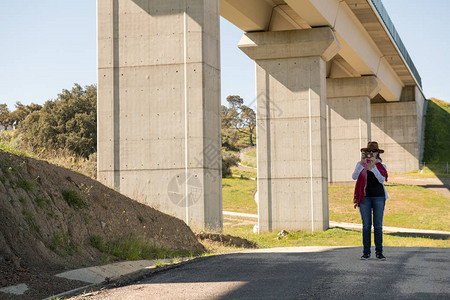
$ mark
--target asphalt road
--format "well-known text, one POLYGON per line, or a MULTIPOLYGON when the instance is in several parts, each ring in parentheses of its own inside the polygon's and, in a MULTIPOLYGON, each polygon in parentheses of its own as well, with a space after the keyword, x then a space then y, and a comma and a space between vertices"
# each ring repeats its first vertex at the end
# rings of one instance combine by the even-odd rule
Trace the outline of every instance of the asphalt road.
POLYGON ((312 252, 315 248, 300 248, 287 248, 265 249, 248 252, 209 257, 172 269, 158 273, 146 279, 124 287, 104 290, 89 297, 88 299, 450 299, 450 248, 405 248, 385 247, 386 261, 379 261, 374 258, 367 261, 360 261, 361 247, 334 248, 326 250, 322 248, 317 252, 312 252))

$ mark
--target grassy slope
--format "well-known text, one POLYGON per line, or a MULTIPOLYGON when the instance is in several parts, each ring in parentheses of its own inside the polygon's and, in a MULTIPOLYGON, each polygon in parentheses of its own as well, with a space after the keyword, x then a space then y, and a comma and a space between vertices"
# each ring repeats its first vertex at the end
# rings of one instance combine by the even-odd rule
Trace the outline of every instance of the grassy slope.
MULTIPOLYGON (((249 135, 245 133, 241 132, 237 132, 238 136, 238 138, 236 142, 236 147, 240 150, 247 147, 251 146, 249 135)), ((223 129, 221 130, 222 138, 222 143, 232 136, 233 132, 238 130, 228 129, 223 129)), ((256 145, 256 129, 253 135, 253 144, 256 145)))
POLYGON ((111 259, 147 259, 189 255, 191 248, 203 250, 191 230, 184 222, 124 196, 92 179, 75 172, 32 158, 14 155, 0 150, 0 248, 0 256, 14 255, 20 258, 24 265, 39 268, 79 267, 83 264, 90 265, 103 263, 111 259), (96 253, 92 247, 101 251, 96 253))
POLYGON ((450 103, 433 98, 431 98, 428 104, 425 129, 425 144, 423 161, 427 163, 441 163, 450 162, 450 103))
POLYGON ((242 164, 250 167, 255 168, 257 167, 256 154, 256 147, 245 152, 243 156, 242 155, 242 160, 241 162, 242 164))
POLYGON ((21 140, 21 138, 18 134, 17 130, 11 130, 9 131, 0 131, 0 150, 17 155, 43 160, 55 165, 67 168, 74 171, 81 173, 93 179, 96 179, 97 174, 97 164, 96 153, 93 154, 87 159, 80 157, 73 156, 67 149, 61 149, 51 152, 43 151, 39 153, 37 152, 33 152, 30 148, 26 147, 21 140))
POLYGON ((251 157, 252 157, 256 158, 257 154, 256 156, 256 148, 252 149, 246 152, 245 154, 251 157))
MULTIPOLYGON (((237 177, 225 178, 222 179, 222 186, 223 210, 228 211, 248 213, 257 214, 257 206, 253 198, 253 193, 256 189, 256 181, 248 179, 248 177, 256 177, 256 171, 254 174, 251 172, 243 172, 244 180, 237 177)), ((239 173, 237 170, 232 170, 233 174, 236 175, 239 173)))

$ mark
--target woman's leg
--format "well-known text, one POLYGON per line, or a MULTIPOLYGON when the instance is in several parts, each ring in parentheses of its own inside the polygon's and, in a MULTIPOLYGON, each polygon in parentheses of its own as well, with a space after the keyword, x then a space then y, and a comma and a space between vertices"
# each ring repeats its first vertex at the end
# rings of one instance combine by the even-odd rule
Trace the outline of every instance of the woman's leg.
POLYGON ((363 227, 362 233, 363 241, 363 252, 366 253, 370 254, 371 250, 371 238, 372 216, 372 212, 371 214, 372 206, 372 202, 370 197, 365 197, 363 203, 359 205, 360 214, 362 219, 363 227))
POLYGON ((382 235, 383 217, 385 206, 385 197, 372 197, 373 215, 374 233, 375 249, 376 253, 383 253, 382 238, 383 240, 382 235))

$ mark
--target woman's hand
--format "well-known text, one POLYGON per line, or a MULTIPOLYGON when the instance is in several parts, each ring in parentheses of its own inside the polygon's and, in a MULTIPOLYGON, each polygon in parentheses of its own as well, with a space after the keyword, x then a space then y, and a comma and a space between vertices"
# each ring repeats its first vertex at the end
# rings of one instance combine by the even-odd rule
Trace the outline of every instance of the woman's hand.
POLYGON ((365 156, 363 152, 361 152, 361 158, 360 163, 362 166, 365 161, 365 156))
POLYGON ((374 168, 376 163, 374 158, 370 158, 372 159, 367 159, 367 170, 370 170, 374 168))

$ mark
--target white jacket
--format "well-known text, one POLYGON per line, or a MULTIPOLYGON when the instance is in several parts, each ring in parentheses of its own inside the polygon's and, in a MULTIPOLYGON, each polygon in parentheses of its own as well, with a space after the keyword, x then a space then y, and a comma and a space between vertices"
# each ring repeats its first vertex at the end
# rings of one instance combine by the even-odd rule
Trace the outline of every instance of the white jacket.
MULTIPOLYGON (((384 181, 386 181, 386 178, 383 176, 381 174, 376 166, 374 166, 371 170, 367 170, 372 172, 380 183, 384 186, 383 187, 385 194, 385 198, 387 199, 389 198, 385 187, 384 185, 384 181)), ((357 180, 361 172, 364 168, 361 164, 362 163, 358 162, 355 167, 355 169, 352 175, 353 180, 357 180)), ((384 167, 387 171, 386 165, 383 164, 384 167)))

